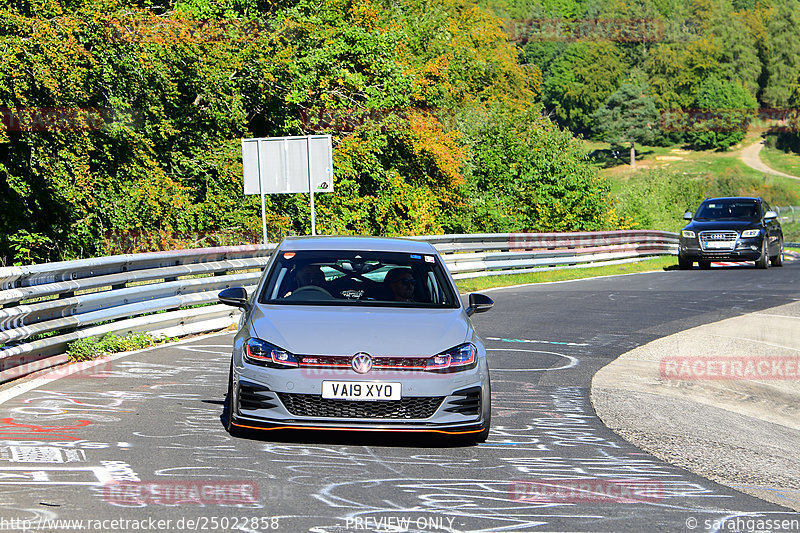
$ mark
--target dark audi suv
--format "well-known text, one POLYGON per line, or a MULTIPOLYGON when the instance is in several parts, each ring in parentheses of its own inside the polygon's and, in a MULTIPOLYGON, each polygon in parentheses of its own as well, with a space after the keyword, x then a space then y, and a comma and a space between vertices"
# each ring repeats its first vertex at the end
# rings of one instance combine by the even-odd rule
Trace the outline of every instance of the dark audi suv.
POLYGON ((783 266, 783 236, 777 213, 771 210, 767 202, 760 198, 737 197, 707 199, 703 201, 695 214, 687 212, 683 218, 690 221, 683 229, 680 236, 679 265, 681 269, 690 269, 695 261, 702 268, 709 268, 712 261, 754 261, 758 268, 769 268, 770 262, 774 266, 783 266))

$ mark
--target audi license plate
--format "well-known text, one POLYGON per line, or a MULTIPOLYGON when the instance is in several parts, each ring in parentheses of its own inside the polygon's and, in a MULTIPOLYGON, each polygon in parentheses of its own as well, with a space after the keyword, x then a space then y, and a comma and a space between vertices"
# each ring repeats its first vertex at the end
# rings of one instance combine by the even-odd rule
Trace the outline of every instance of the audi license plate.
POLYGON ((401 400, 401 383, 385 383, 342 381, 323 381, 322 386, 322 397, 325 399, 333 399, 363 401, 392 400, 401 400))
POLYGON ((735 242, 727 241, 710 241, 706 243, 706 248, 711 249, 732 249, 735 242))

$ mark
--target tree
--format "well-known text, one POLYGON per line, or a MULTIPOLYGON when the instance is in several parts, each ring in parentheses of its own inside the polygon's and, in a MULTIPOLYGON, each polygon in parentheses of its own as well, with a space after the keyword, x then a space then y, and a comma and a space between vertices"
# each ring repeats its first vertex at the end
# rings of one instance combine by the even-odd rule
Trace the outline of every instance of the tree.
POLYGON ((716 20, 711 29, 720 44, 720 51, 718 73, 720 78, 728 81, 741 83, 743 87, 754 95, 760 89, 758 84, 762 69, 761 61, 759 57, 756 30, 748 24, 748 14, 742 13, 729 13, 728 15, 716 20))
POLYGON ((593 118, 594 113, 619 86, 626 69, 622 53, 613 42, 600 42, 576 43, 572 44, 552 63, 549 77, 544 82, 545 105, 553 110, 560 124, 575 132, 586 133, 592 132, 595 126, 593 118))
POLYGON ((473 148, 466 172, 467 201, 462 210, 462 220, 472 221, 461 225, 467 230, 475 232, 551 231, 597 230, 615 228, 618 222, 609 194, 609 185, 589 161, 582 143, 574 138, 570 132, 556 127, 535 107, 517 112, 500 105, 468 111, 461 130, 466 143, 473 148))
POLYGON ((748 125, 758 106, 756 99, 745 89, 741 85, 712 77, 702 83, 694 102, 694 108, 690 113, 686 122, 689 140, 696 148, 724 150, 742 140, 746 133, 748 125))
POLYGON ((649 89, 646 85, 626 83, 610 96, 606 102, 595 114, 595 120, 605 139, 612 144, 630 143, 630 165, 635 167, 635 143, 652 143, 656 137, 659 114, 653 100, 649 95, 649 89))
POLYGON ((800 7, 796 0, 784 2, 775 2, 766 23, 767 33, 766 47, 764 51, 764 72, 766 80, 760 96, 762 103, 768 107, 783 107, 788 105, 794 93, 798 91, 798 83, 800 79, 800 41, 796 38, 800 30, 800 7))

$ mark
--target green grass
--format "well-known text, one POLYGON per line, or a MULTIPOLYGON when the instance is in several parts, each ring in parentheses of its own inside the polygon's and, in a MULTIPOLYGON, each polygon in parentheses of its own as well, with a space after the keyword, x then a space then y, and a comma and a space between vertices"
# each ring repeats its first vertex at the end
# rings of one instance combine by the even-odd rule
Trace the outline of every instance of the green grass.
POLYGON ((794 223, 788 222, 783 222, 781 225, 784 235, 784 240, 788 242, 800 242, 800 216, 798 216, 798 220, 794 223))
POLYGON ((574 269, 550 270, 544 270, 537 272, 491 276, 467 279, 457 280, 456 284, 460 292, 467 293, 495 287, 502 287, 522 284, 539 283, 590 278, 601 276, 663 270, 673 267, 677 267, 677 258, 673 256, 661 256, 634 263, 629 263, 574 269))
POLYGON ((785 152, 777 148, 773 148, 766 146, 760 153, 760 157, 765 164, 774 169, 788 174, 800 177, 800 155, 785 152))
MULTIPOLYGON (((639 146, 637 167, 633 168, 626 164, 628 152, 621 153, 619 159, 609 159, 604 151, 592 160, 608 180, 612 196, 617 202, 616 212, 623 218, 623 227, 677 231, 685 225, 681 215, 686 211, 694 211, 704 197, 723 196, 761 196, 774 205, 800 205, 800 180, 763 174, 745 165, 740 158, 740 148, 758 141, 759 136, 753 132, 739 146, 723 152, 690 150, 685 146, 639 146)), ((599 149, 607 150, 609 146, 593 141, 584 141, 587 154, 599 149)))

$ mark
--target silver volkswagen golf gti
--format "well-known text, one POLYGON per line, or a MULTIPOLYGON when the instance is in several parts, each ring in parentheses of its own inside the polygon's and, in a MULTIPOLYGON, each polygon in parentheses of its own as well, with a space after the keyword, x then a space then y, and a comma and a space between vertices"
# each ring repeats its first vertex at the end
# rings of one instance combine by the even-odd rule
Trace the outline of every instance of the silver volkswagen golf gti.
POLYGON ((232 287, 219 293, 220 301, 244 309, 235 338, 227 393, 228 429, 234 435, 245 429, 330 429, 432 432, 464 436, 478 442, 486 440, 491 419, 490 382, 485 349, 468 316, 490 309, 494 303, 487 296, 471 293, 468 307, 463 305, 453 281, 438 252, 428 243, 402 239, 351 237, 300 237, 284 239, 274 252, 254 292, 249 297, 243 287, 232 287))

